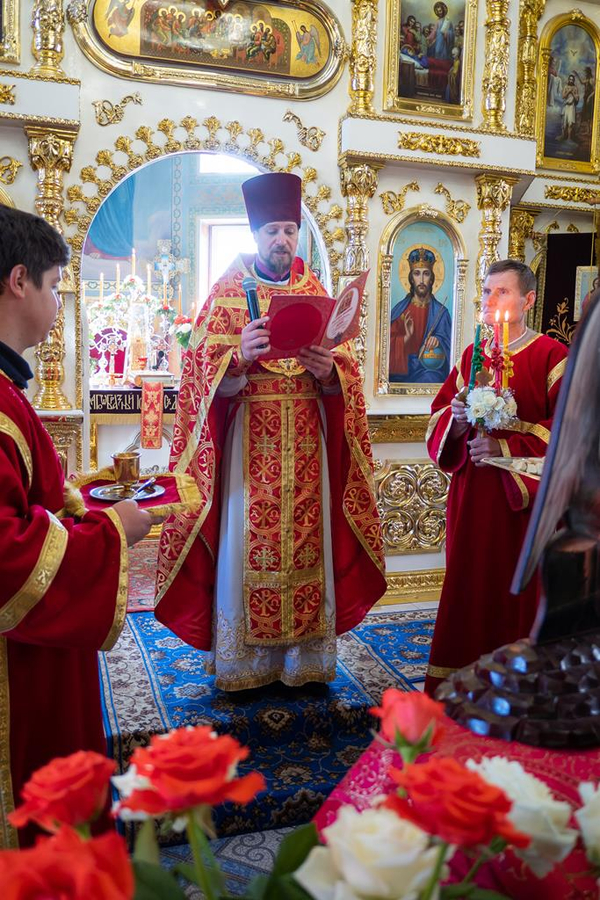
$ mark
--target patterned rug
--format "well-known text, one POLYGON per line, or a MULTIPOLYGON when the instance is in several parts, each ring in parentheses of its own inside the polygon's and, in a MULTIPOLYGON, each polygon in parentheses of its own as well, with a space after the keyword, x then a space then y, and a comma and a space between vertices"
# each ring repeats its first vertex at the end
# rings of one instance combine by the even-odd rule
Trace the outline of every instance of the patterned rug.
POLYGON ((230 733, 251 749, 251 756, 239 770, 261 769, 267 780, 267 791, 243 809, 229 804, 219 809, 216 823, 219 836, 276 829, 308 821, 370 741, 374 721, 369 711, 386 687, 395 686, 407 691, 417 689, 423 680, 434 623, 431 612, 371 612, 359 627, 338 639, 338 663, 336 680, 327 686, 320 685, 294 689, 280 685, 229 694, 214 688, 214 678, 204 673, 203 654, 184 644, 147 612, 128 616, 126 626, 114 650, 99 656, 108 752, 123 770, 134 748, 147 742, 152 734, 187 725, 210 724, 220 733, 230 733))
POLYGON ((144 540, 129 549, 129 581, 128 612, 148 611, 154 609, 154 584, 157 565, 158 545, 158 540, 144 540))

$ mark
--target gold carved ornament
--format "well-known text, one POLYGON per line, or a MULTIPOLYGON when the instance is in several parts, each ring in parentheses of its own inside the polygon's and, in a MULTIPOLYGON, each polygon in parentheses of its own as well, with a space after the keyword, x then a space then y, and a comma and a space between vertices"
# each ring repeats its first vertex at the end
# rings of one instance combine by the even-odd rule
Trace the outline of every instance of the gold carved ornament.
POLYGON ((397 443, 424 442, 430 415, 375 415, 368 417, 370 439, 372 443, 397 443))
POLYGON ((538 22, 545 9, 546 0, 521 0, 519 11, 519 32, 517 56, 517 87, 516 94, 518 101, 516 105, 515 124, 515 131, 524 136, 533 137, 535 130, 535 119, 537 88, 537 79, 536 75, 538 48, 538 22))
POLYGON ((568 320, 569 312, 569 298, 563 298, 565 299, 557 304, 555 315, 549 320, 549 327, 545 330, 548 336, 555 337, 570 346, 576 327, 576 324, 569 324, 568 320))
POLYGON ((426 570, 420 570, 409 572, 388 573, 386 577, 387 583, 387 592, 377 605, 389 605, 406 602, 422 602, 439 600, 445 575, 445 567, 426 570))
POLYGON ((569 203, 576 203, 581 204, 585 203, 593 205, 600 203, 600 190, 588 188, 583 188, 575 186, 553 185, 550 186, 546 185, 544 193, 545 199, 560 200, 569 203))
MULTIPOLYGON (((70 172, 76 133, 31 126, 27 126, 26 131, 29 143, 29 154, 31 167, 38 175, 38 194, 35 203, 38 214, 61 232, 61 216, 64 208, 63 187, 64 174, 70 172)), ((40 387, 32 402, 35 408, 47 410, 69 409, 73 407, 63 393, 65 344, 64 339, 64 304, 62 304, 55 324, 46 341, 36 346, 35 353, 37 363, 36 378, 40 387)), ((64 285, 60 293, 65 292, 64 285)))
POLYGON ((0 104, 7 105, 14 105, 16 101, 15 92, 16 85, 4 85, 0 84, 0 104))
POLYGON ((9 156, 0 157, 0 182, 6 185, 10 185, 14 183, 16 177, 19 170, 22 166, 22 163, 9 156))
MULTIPOLYGON (((378 168, 367 164, 351 165, 343 163, 340 168, 341 190, 346 202, 346 218, 345 222, 346 244, 343 256, 342 275, 358 275, 369 268, 370 262, 367 240, 368 226, 368 202, 376 192, 378 180, 378 168)), ((354 342, 361 376, 364 377, 367 345, 368 290, 364 290, 359 323, 360 333, 354 342)))
POLYGON ((420 191, 419 184, 415 181, 411 181, 399 190, 398 194, 392 191, 383 192, 379 195, 382 202, 383 210, 386 215, 391 215, 404 209, 406 200, 406 195, 409 190, 416 191, 420 191))
POLYGON ((477 297, 479 303, 482 294, 483 284, 487 270, 491 264, 499 258, 498 247, 502 234, 502 215, 510 203, 513 187, 517 179, 508 176, 503 177, 487 175, 480 175, 475 178, 477 193, 477 201, 478 207, 482 212, 482 223, 479 235, 479 250, 476 267, 477 297))
POLYGON ((481 153, 481 143, 470 139, 451 137, 445 135, 425 134, 418 132, 400 132, 398 138, 398 148, 442 155, 460 155, 468 157, 479 157, 481 153))
POLYGON ((114 104, 108 100, 103 100, 93 101, 92 104, 97 124, 101 126, 106 126, 119 123, 123 119, 126 105, 131 102, 135 104, 142 105, 142 100, 141 95, 137 92, 126 96, 119 102, 114 104))
MULTIPOLYGON (((68 470, 68 450, 80 434, 81 422, 55 421, 44 419, 44 425, 47 431, 49 432, 62 464, 64 474, 66 475, 68 470)), ((83 466, 82 456, 79 444, 78 443, 76 465, 77 469, 81 470, 83 466)))
POLYGON ((19 18, 19 0, 0 0, 0 6, 2 26, 0 30, 0 61, 14 63, 18 63, 20 59, 19 18))
POLYGON ((516 207, 512 207, 510 214, 510 222, 508 256, 511 258, 525 262, 526 256, 525 248, 526 240, 533 239, 535 219, 538 213, 516 207))
POLYGON ((471 207, 467 202, 461 199, 455 200, 453 199, 449 190, 440 182, 435 186, 434 193, 444 195, 446 199, 446 213, 455 221, 460 224, 463 223, 471 207))
POLYGON ((373 103, 376 58, 377 48, 377 12, 378 0, 352 0, 352 43, 349 56, 350 70, 350 92, 351 102, 348 112, 352 115, 360 115, 374 112, 373 103))
POLYGON ((283 122, 293 122, 297 127, 298 139, 300 144, 315 152, 319 150, 326 133, 321 129, 316 126, 312 126, 308 127, 304 125, 298 116, 288 109, 283 116, 283 122))
POLYGON ((510 53, 510 22, 506 16, 510 0, 486 0, 487 17, 485 23, 485 57, 483 81, 482 112, 485 126, 494 131, 503 133, 507 130, 503 119, 506 106, 506 94, 510 53))
POLYGON ((60 65, 64 55, 63 39, 65 26, 65 19, 62 0, 34 0, 31 18, 31 25, 33 33, 32 51, 36 61, 30 72, 50 77, 64 78, 65 74, 60 65))
POLYGON ((443 549, 446 535, 446 505, 451 476, 441 471, 432 461, 384 461, 375 473, 376 497, 382 524, 385 555, 395 555, 411 553, 438 552, 443 549))

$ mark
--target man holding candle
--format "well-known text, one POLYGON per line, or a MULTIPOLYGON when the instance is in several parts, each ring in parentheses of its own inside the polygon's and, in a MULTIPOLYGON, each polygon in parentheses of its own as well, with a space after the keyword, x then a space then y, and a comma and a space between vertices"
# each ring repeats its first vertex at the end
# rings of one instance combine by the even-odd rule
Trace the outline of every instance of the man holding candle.
POLYGON ((161 537, 157 583, 156 617, 194 647, 211 652, 206 664, 222 690, 256 688, 279 680, 290 686, 333 680, 336 668, 336 635, 355 626, 385 590, 382 540, 372 482, 372 464, 361 379, 351 347, 343 344, 332 351, 317 345, 303 348, 296 359, 262 360, 269 347, 269 321, 266 314, 272 294, 323 295, 327 292, 296 252, 301 221, 301 180, 289 173, 268 173, 244 182, 243 193, 258 253, 238 256, 215 285, 193 332, 185 358, 173 438, 171 468, 193 474, 205 501, 198 515, 179 515, 166 521, 161 537), (249 322, 244 279, 255 282, 261 317, 249 322))
POLYGON ((535 579, 520 597, 511 596, 509 588, 527 526, 531 504, 538 482, 525 476, 514 474, 484 464, 485 457, 544 457, 567 351, 562 344, 527 327, 525 316, 536 300, 536 280, 530 268, 519 261, 508 259, 493 263, 487 272, 482 295, 482 321, 493 329, 494 339, 481 340, 481 330, 478 325, 475 344, 469 346, 434 400, 427 436, 428 453, 442 469, 453 474, 448 500, 447 519, 446 574, 435 627, 425 690, 432 694, 442 679, 500 645, 528 635, 533 623, 538 602, 538 586, 535 579), (465 398, 468 389, 478 383, 489 383, 494 379, 491 364, 497 352, 510 355, 513 372, 508 383, 517 403, 517 420, 511 428, 489 434, 479 434, 467 421, 465 398), (477 372, 479 358, 483 361, 482 373, 477 372))

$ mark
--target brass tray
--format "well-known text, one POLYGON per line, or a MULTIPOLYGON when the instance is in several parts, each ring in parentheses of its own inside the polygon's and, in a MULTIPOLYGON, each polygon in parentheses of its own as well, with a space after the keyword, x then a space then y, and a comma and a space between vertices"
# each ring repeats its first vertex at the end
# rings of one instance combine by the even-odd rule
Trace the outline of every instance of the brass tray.
MULTIPOLYGON (((139 483, 125 490, 123 485, 119 484, 110 484, 96 487, 91 489, 89 493, 90 497, 101 501, 114 503, 126 499, 130 499, 134 494, 141 484, 139 483)), ((152 484, 135 498, 139 504, 150 499, 160 496, 165 493, 165 487, 157 484, 152 484)))
POLYGON ((542 472, 544 461, 543 457, 495 457, 491 458, 483 458, 482 463, 503 469, 511 473, 516 474, 537 480, 541 479, 542 472))

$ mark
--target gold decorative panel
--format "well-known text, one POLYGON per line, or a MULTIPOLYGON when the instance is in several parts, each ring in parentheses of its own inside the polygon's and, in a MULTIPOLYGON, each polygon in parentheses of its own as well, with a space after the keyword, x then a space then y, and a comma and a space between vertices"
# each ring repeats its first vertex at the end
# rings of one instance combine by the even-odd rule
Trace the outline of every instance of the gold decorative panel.
POLYGON ((368 417, 370 439, 372 443, 395 443, 424 442, 429 421, 429 415, 374 415, 368 417))
POLYGON ((377 500, 382 521, 385 555, 396 555, 414 553, 438 552, 444 548, 446 532, 446 506, 450 477, 429 460, 413 460, 391 461, 387 460, 378 464, 375 476, 377 500))
POLYGON ((436 568, 428 570, 420 570, 407 572, 387 573, 387 589, 385 595, 378 601, 378 605, 391 605, 401 603, 411 603, 437 601, 440 597, 445 574, 445 568, 436 568))
POLYGON ((0 30, 0 62, 5 63, 18 63, 20 59, 19 18, 19 0, 0 0, 0 20, 2 26, 0 30))

